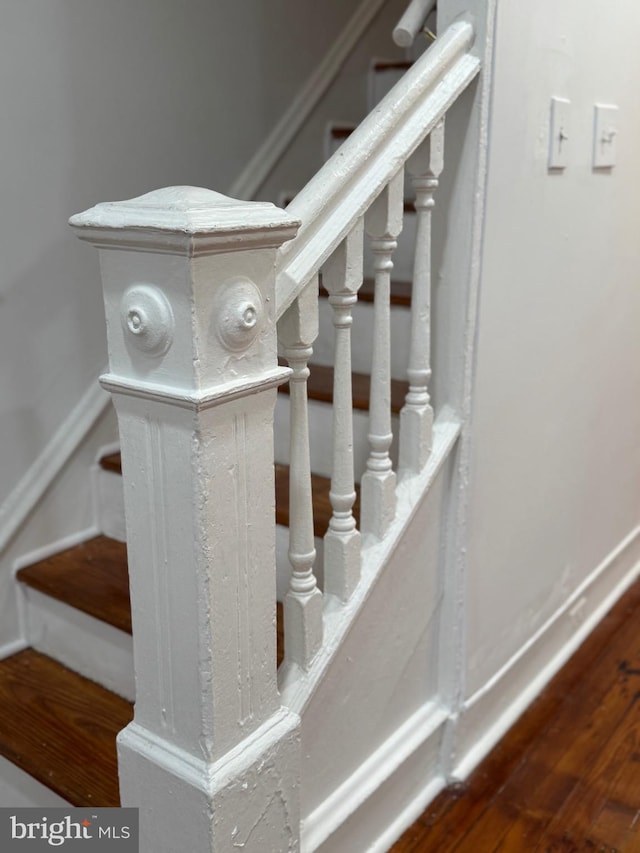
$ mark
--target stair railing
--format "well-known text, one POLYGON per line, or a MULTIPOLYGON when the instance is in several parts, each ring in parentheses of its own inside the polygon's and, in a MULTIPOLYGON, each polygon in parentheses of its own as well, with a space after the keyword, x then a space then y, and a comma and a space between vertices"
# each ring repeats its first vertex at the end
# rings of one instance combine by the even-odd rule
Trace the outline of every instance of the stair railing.
POLYGON ((369 459, 362 487, 362 529, 367 537, 384 542, 393 526, 396 484, 389 454, 389 275, 400 224, 404 167, 414 176, 419 220, 413 288, 414 319, 409 392, 401 417, 401 479, 422 471, 428 459, 433 419, 429 398, 429 217, 442 159, 444 114, 479 72, 480 61, 471 53, 473 25, 459 20, 445 32, 283 212, 271 204, 239 202, 209 191, 186 187, 168 188, 128 201, 100 205, 71 219, 80 237, 100 248, 110 363, 102 384, 111 392, 119 420, 127 529, 137 696, 134 721, 120 734, 118 744, 122 803, 140 807, 143 852, 299 850, 300 719, 294 693, 321 675, 323 664, 335 650, 340 637, 324 629, 328 613, 349 607, 372 576, 372 550, 367 553, 355 522, 350 339, 353 307, 362 281, 364 232, 375 254, 377 348, 373 376, 369 459), (325 542, 324 591, 315 579, 306 379, 317 328, 318 275, 321 270, 332 308, 335 331, 332 516, 325 542), (277 386, 291 378, 290 588, 285 601, 285 656, 279 697, 276 669, 276 618, 273 417, 277 386), (278 365, 276 322, 287 367, 278 365))
POLYGON ((411 0, 405 12, 396 26, 393 31, 393 39, 396 44, 401 47, 410 47, 413 43, 417 34, 424 26, 429 16, 436 6, 437 0, 411 0))
MULTIPOLYGON (((369 457, 361 486, 361 531, 375 540, 383 540, 395 518, 396 476, 391 463, 391 401, 389 284, 396 241, 402 229, 405 167, 414 188, 417 225, 412 291, 411 341, 408 371, 409 391, 400 415, 399 476, 422 472, 432 449, 434 415, 430 400, 431 213, 443 159, 445 113, 479 72, 479 60, 469 52, 475 36, 471 23, 460 21, 453 24, 405 75, 288 206, 287 211, 303 223, 297 236, 278 249, 276 275, 276 314, 286 325, 288 338, 280 348, 286 358, 291 350, 291 312, 301 327, 306 310, 317 317, 318 273, 329 296, 335 329, 331 497, 332 515, 324 540, 323 591, 326 609, 335 612, 335 602, 348 603, 363 574, 362 540, 354 518, 355 485, 350 333, 353 307, 363 280, 363 232, 367 234, 374 256, 375 287, 374 310, 375 341, 371 371, 369 457)), ((335 635, 325 642, 322 611, 308 547, 305 570, 310 592, 301 592, 294 558, 290 591, 285 598, 285 659, 278 677, 286 702, 301 712, 306 695, 336 646, 335 635)), ((310 494, 309 442, 307 421, 291 406, 290 531, 292 543, 302 538, 298 526, 303 526, 309 543, 314 520, 308 508, 294 520, 293 515, 298 496, 310 494)), ((309 359, 318 326, 309 321, 307 335, 296 340, 294 347, 309 359)), ((367 554, 368 574, 373 572, 377 555, 367 554)), ((305 400, 304 375, 300 374, 299 401, 305 400)), ((288 362, 295 371, 295 359, 288 362)))

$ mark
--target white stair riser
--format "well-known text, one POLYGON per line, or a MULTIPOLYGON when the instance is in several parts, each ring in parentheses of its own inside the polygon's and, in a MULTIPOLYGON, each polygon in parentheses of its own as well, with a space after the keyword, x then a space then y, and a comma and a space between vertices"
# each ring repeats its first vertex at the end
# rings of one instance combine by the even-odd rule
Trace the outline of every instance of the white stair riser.
MULTIPOLYGON (((133 643, 131 635, 62 602, 25 585, 21 585, 24 603, 25 620, 28 644, 39 652, 56 660, 72 670, 130 701, 135 701, 135 683, 133 659, 133 643)), ((277 600, 282 601, 289 586, 291 569, 288 558, 289 529, 277 524, 276 530, 277 600)), ((322 579, 323 539, 316 537, 315 546, 317 551, 316 572, 321 587, 322 579)))
POLYGON ((126 535, 122 478, 119 474, 104 469, 97 464, 92 470, 93 485, 96 504, 97 527, 102 534, 121 542, 126 542, 126 535))
MULTIPOLYGON (((103 534, 122 541, 126 541, 125 535, 124 504, 122 477, 114 472, 108 471, 97 466, 93 473, 97 499, 99 529, 103 534)), ((288 547, 288 529, 278 525, 276 530, 277 576, 278 600, 283 596, 289 585, 290 567, 287 555, 288 547)), ((285 463, 288 459, 288 445, 282 459, 275 460, 285 463)), ((322 547, 322 540, 316 540, 316 547, 322 547)), ((286 416, 288 420, 288 402, 286 416)))
POLYGON ((29 644, 38 651, 51 657, 78 673, 98 683, 130 701, 135 700, 135 684, 133 662, 133 647, 131 635, 62 602, 25 585, 21 585, 25 603, 26 621, 29 644))
MULTIPOLYGON (((354 372, 369 374, 371 370, 374 340, 372 332, 374 303, 361 302, 354 306, 352 333, 352 365, 354 372)), ((406 380, 409 356, 410 336, 410 312, 408 308, 396 306, 391 310, 391 374, 394 379, 406 380)), ((313 362, 323 365, 333 365, 334 357, 334 334, 332 318, 332 309, 326 298, 319 301, 319 335, 314 344, 313 362)))
MULTIPOLYGON (((331 478, 332 450, 332 407, 326 403, 309 400, 309 418, 311 469, 316 474, 331 478)), ((369 451, 368 444, 369 412, 354 409, 353 418, 354 460, 355 478, 359 482, 365 470, 369 451)), ((289 451, 289 395, 279 394, 276 408, 274 434, 274 449, 276 462, 287 464, 289 451)), ((392 424, 394 440, 391 450, 391 457, 395 467, 397 463, 397 443, 398 417, 393 415, 392 424)))

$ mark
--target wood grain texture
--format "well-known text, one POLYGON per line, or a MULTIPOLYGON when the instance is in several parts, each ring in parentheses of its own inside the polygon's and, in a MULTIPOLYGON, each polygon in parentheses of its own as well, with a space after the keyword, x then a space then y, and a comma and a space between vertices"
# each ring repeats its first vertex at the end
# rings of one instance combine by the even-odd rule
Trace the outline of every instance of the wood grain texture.
POLYGON ((131 704, 34 650, 28 649, 0 661, 0 754, 75 806, 119 807, 119 797, 116 752, 116 735, 133 717, 133 708, 131 704))
MULTIPOLYGON (((321 402, 332 403, 333 399, 333 391, 334 371, 332 366, 309 364, 310 374, 308 381, 308 399, 321 402)), ((353 408, 362 411, 368 411, 370 394, 370 375, 353 372, 352 377, 352 396, 353 408)), ((407 382, 401 380, 391 379, 391 409, 394 414, 398 414, 403 405, 409 387, 407 382)), ((284 393, 290 393, 288 384, 280 385, 278 390, 284 393)))
POLYGON ((98 536, 72 548, 68 549, 20 570, 16 576, 21 582, 126 632, 131 633, 131 615, 126 545, 108 537, 98 536))
POLYGON ((640 616, 640 582, 636 584, 614 608, 464 785, 445 790, 391 849, 391 853, 419 853, 423 851, 467 853, 530 853, 580 853, 584 851, 640 852, 640 635, 637 627, 640 616))

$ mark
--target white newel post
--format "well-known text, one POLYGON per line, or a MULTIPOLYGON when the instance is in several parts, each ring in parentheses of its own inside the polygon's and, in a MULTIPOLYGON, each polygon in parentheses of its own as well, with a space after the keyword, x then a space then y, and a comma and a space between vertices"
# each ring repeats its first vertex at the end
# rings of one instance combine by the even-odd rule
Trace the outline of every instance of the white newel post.
POLYGON ((101 381, 112 394, 119 420, 124 481, 136 672, 135 720, 118 737, 122 805, 139 806, 143 853, 208 853, 298 851, 299 718, 280 706, 276 677, 276 617, 273 416, 277 387, 291 372, 277 365, 274 307, 275 249, 295 235, 299 223, 271 204, 240 202, 207 190, 176 186, 128 201, 101 205, 71 219, 81 238, 99 246, 109 340, 110 371, 101 381))

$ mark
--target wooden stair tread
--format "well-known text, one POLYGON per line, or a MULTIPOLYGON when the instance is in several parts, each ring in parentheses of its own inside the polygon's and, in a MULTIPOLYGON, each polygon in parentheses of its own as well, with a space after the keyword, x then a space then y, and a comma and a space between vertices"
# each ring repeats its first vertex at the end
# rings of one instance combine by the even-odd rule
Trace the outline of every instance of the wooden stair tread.
POLYGON ((330 134, 332 138, 337 139, 345 139, 351 135, 358 125, 350 124, 348 125, 332 125, 330 129, 330 134))
POLYGON ((132 632, 126 545, 106 536, 99 536, 21 569, 17 575, 20 581, 50 596, 128 633, 132 632))
POLYGON ((77 807, 119 807, 119 794, 116 751, 116 736, 133 718, 133 705, 31 648, 0 661, 0 716, 4 723, 0 727, 0 754, 77 807))
MULTIPOLYGON (((18 571, 18 579, 29 586, 87 614, 131 634, 132 630, 126 545, 104 536, 99 536, 18 571)), ((283 615, 278 604, 278 666, 283 658, 283 615)))
POLYGON ((401 60, 378 60, 374 62, 373 67, 374 71, 399 70, 405 71, 412 67, 413 63, 412 61, 399 59, 401 60))
MULTIPOLYGON (((310 373, 307 385, 308 399, 317 401, 331 403, 333 399, 333 377, 334 371, 332 366, 309 364, 310 373)), ((354 409, 368 411, 369 407, 370 387, 370 375, 353 372, 352 377, 352 399, 354 409)), ((394 414, 398 414, 404 403, 409 386, 406 381, 392 379, 391 384, 391 409, 394 414)), ((283 393, 289 393, 289 384, 284 384, 278 389, 283 393)))
MULTIPOLYGON (((330 489, 330 479, 312 473, 312 487, 314 514, 314 534, 318 537, 324 536, 329 524, 332 513, 329 495, 330 489)), ((276 514, 276 522, 284 526, 289 526, 289 466, 276 463, 275 468, 276 514)), ((359 485, 356 483, 356 498, 353 510, 357 522, 359 523, 359 508, 360 492, 359 485)))
MULTIPOLYGON (((409 281, 402 281, 392 280, 390 291, 390 305, 410 308, 411 302, 412 283, 409 281)), ((362 285, 358 291, 358 302, 374 303, 375 281, 373 278, 365 278, 362 285)), ((320 284, 319 295, 324 298, 328 298, 328 292, 322 285, 320 276, 320 284)))

